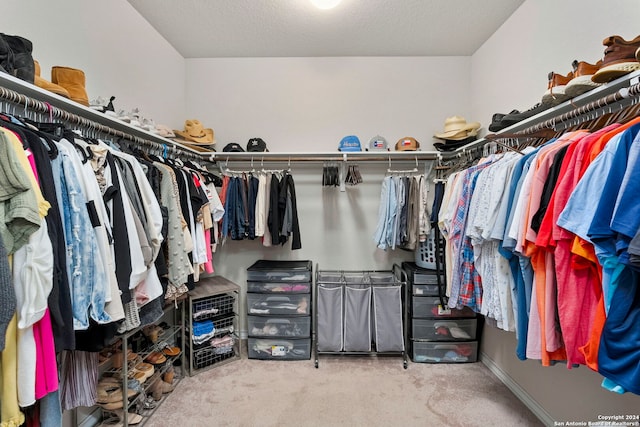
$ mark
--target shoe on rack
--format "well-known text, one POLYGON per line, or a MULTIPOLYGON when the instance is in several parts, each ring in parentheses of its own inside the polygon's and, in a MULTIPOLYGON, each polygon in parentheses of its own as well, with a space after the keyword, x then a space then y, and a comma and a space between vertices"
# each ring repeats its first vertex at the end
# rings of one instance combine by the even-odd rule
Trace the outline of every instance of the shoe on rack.
POLYGON ((520 111, 514 109, 510 113, 506 114, 502 113, 497 113, 493 114, 491 123, 488 127, 488 130, 492 132, 496 132, 508 126, 509 125, 503 124, 503 120, 505 116, 511 114, 511 115, 520 113, 520 111))
POLYGON ((131 119, 126 111, 121 109, 121 111, 120 109, 116 115, 116 118, 126 123, 130 123, 131 121, 131 119))
POLYGON ((604 39, 602 44, 606 47, 602 61, 602 65, 592 77, 592 81, 598 83, 606 83, 619 77, 634 71, 640 69, 640 63, 636 57, 636 53, 640 46, 640 35, 629 42, 617 34, 604 39))
MULTIPOLYGON (((99 426, 112 426, 116 425, 120 426, 124 425, 124 411, 121 409, 116 409, 112 410, 108 410, 104 411, 109 413, 105 416, 102 422, 99 426)), ((143 417, 136 413, 128 412, 127 417, 127 425, 134 425, 138 424, 142 421, 143 417)))
POLYGON ((553 72, 548 73, 548 87, 541 100, 542 104, 549 104, 553 106, 557 105, 565 101, 570 98, 565 93, 565 89, 568 82, 573 79, 573 72, 569 72, 566 76, 553 72))
POLYGON ((500 122, 502 127, 501 129, 511 126, 523 120, 527 119, 540 113, 552 107, 552 104, 547 104, 537 103, 532 107, 527 110, 522 112, 510 113, 504 116, 500 122))
POLYGON ((6 40, 2 36, 0 33, 0 71, 13 75, 14 59, 13 52, 10 47, 6 40))
POLYGON ((138 108, 135 108, 130 111, 129 115, 130 119, 130 123, 132 126, 141 127, 142 123, 142 119, 138 108))
POLYGON ((154 127, 156 128, 151 131, 162 137, 169 138, 173 138, 175 137, 175 133, 167 126, 162 124, 158 124, 154 127))
POLYGON ((142 384, 149 378, 153 376, 155 369, 153 365, 145 362, 141 362, 136 365, 132 370, 131 375, 142 384))
POLYGON ((147 411, 150 411, 156 408, 158 404, 154 398, 150 394, 146 394, 140 397, 136 402, 136 411, 141 414, 147 411))
POLYGON ((162 334, 164 330, 163 328, 157 325, 153 324, 152 325, 148 325, 143 327, 142 332, 145 337, 151 341, 151 343, 156 343, 162 334))
POLYGON ((565 88, 565 93, 569 98, 573 98, 581 94, 600 86, 602 83, 593 82, 592 79, 593 75, 598 71, 602 64, 601 59, 595 64, 591 64, 587 62, 574 60, 572 64, 573 68, 573 78, 567 84, 565 88))
POLYGON ((53 66, 51 72, 51 76, 52 82, 65 88, 69 93, 70 99, 83 105, 89 107, 89 102, 87 93, 85 88, 86 80, 85 73, 81 70, 69 67, 57 66, 53 66))
POLYGON ((0 37, 2 37, 12 52, 13 62, 12 70, 8 72, 14 76, 29 83, 34 84, 35 70, 34 62, 32 54, 33 46, 31 41, 25 38, 18 36, 0 33, 0 37))
POLYGON ((97 98, 91 101, 89 105, 91 109, 93 109, 111 116, 116 118, 115 108, 114 110, 113 101, 115 100, 115 96, 111 96, 108 101, 104 98, 102 96, 98 96, 97 98))
POLYGON ((40 65, 38 61, 34 60, 34 84, 39 87, 66 98, 70 98, 70 94, 65 88, 61 86, 48 81, 41 77, 41 69, 40 65))
POLYGON ((162 352, 156 351, 151 353, 145 358, 145 361, 154 365, 159 365, 157 366, 163 365, 166 361, 167 360, 165 356, 162 352))

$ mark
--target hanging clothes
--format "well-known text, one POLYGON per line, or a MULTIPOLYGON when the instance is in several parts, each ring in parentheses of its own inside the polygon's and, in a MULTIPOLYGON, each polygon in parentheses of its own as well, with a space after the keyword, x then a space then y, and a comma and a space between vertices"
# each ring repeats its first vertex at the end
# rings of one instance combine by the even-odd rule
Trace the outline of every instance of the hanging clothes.
POLYGON ((294 180, 292 174, 283 171, 281 179, 277 173, 259 172, 256 174, 252 173, 239 176, 224 176, 220 199, 224 204, 224 212, 221 235, 223 239, 229 237, 233 240, 255 239, 261 237, 264 246, 285 245, 291 237, 291 250, 301 249, 301 241, 294 180))
POLYGON ((636 320, 640 318, 638 277, 631 261, 632 242, 640 230, 637 202, 640 147, 640 117, 623 124, 614 124, 593 132, 583 130, 567 132, 539 147, 528 147, 520 154, 512 153, 483 160, 478 164, 448 177, 438 216, 439 226, 447 241, 448 267, 452 274, 447 276, 447 292, 450 306, 466 305, 485 315, 490 324, 505 330, 515 330, 518 343, 515 354, 521 359, 539 359, 545 367, 556 361, 566 361, 568 367, 584 364, 604 375, 603 387, 619 393, 626 391, 640 393, 637 366, 640 361, 640 329, 636 320), (473 283, 473 298, 469 299, 469 280, 476 272, 479 277, 473 283))
POLYGON ((211 265, 216 222, 222 218, 223 209, 210 179, 207 183, 198 165, 139 159, 101 141, 85 139, 57 124, 43 124, 41 130, 26 126, 21 120, 4 116, 0 122, 0 195, 0 238, 5 268, 1 268, 0 333, 1 355, 0 414, 2 425, 20 425, 25 419, 19 408, 41 403, 52 414, 61 414, 58 393, 60 383, 66 409, 95 403, 95 398, 81 393, 87 381, 77 382, 74 375, 64 375, 59 383, 56 351, 68 350, 70 356, 78 350, 86 350, 90 364, 80 357, 70 357, 65 368, 68 374, 81 369, 83 377, 98 377, 96 352, 111 342, 116 333, 157 321, 162 314, 163 301, 185 293, 190 274, 211 265))
POLYGON ((373 240, 377 247, 383 250, 401 248, 414 251, 418 244, 426 241, 431 228, 430 215, 427 204, 427 187, 425 175, 413 175, 409 176, 389 175, 384 178, 382 182, 376 229, 373 236, 373 240))

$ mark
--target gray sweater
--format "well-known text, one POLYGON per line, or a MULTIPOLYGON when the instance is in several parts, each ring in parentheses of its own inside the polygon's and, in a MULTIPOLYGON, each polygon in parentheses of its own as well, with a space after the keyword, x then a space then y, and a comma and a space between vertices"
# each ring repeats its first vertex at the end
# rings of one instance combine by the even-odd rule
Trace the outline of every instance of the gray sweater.
POLYGON ((9 265, 7 252, 2 239, 2 235, 0 233, 0 351, 4 350, 5 346, 5 339, 7 327, 16 310, 16 298, 11 276, 11 271, 9 265))

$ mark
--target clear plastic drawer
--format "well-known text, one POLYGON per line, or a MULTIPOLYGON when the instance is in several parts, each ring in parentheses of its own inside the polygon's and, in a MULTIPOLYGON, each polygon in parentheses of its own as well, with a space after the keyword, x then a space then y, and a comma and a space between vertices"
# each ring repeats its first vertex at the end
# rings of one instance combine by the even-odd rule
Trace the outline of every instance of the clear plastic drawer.
POLYGON ((311 282, 303 282, 289 283, 277 282, 273 283, 269 282, 251 282, 247 282, 247 292, 252 293, 302 293, 307 294, 311 292, 311 282))
POLYGON ((310 359, 311 351, 311 339, 280 339, 258 338, 248 338, 248 359, 279 360, 306 360, 310 359))
POLYGON ((311 307, 310 295, 304 294, 277 295, 269 294, 259 294, 247 293, 247 313, 257 315, 309 315, 311 307))
POLYGON ((284 317, 260 316, 248 315, 248 335, 254 337, 263 337, 306 338, 310 337, 310 331, 311 317, 284 317))
POLYGON ((457 341, 472 340, 476 339, 477 319, 412 319, 412 338, 418 340, 447 341, 457 341))
POLYGON ((476 313, 468 307, 464 307, 461 309, 451 309, 447 307, 440 307, 440 298, 436 297, 425 297, 413 296, 412 301, 412 317, 420 318, 421 317, 476 317, 476 313))
POLYGON ((476 341, 464 342, 452 342, 448 343, 444 342, 413 341, 412 361, 419 363, 465 363, 477 361, 478 345, 476 341))

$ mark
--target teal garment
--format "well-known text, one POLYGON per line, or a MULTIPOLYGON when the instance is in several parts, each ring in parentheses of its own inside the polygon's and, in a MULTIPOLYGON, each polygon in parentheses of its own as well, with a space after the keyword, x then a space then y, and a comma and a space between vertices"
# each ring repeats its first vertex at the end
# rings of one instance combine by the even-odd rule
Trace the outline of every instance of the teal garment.
POLYGON ((11 254, 28 242, 30 235, 39 229, 41 221, 35 191, 31 187, 28 175, 20 163, 14 150, 4 134, 8 130, 0 129, 0 231, 7 253, 11 254))

